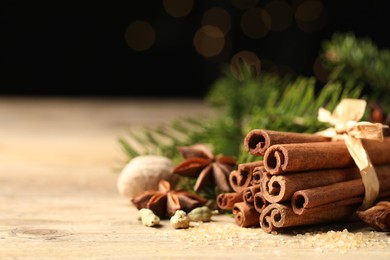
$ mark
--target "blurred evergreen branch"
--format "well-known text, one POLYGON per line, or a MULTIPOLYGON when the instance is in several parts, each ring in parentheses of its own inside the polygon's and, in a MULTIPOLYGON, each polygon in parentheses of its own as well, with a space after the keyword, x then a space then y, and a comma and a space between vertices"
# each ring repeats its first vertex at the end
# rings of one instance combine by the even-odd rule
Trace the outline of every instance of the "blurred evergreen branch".
POLYGON ((370 100, 371 101, 381 105, 386 112, 390 112, 390 75, 389 71, 390 65, 390 51, 386 49, 380 51, 370 38, 358 38, 352 33, 335 33, 330 40, 323 42, 323 53, 324 65, 330 70, 329 81, 337 81, 346 84, 346 83, 358 85, 362 85, 370 100))
POLYGON ((236 157, 238 163, 245 162, 258 159, 249 156, 243 149, 243 141, 245 136, 251 129, 260 128, 284 131, 301 132, 313 132, 323 130, 326 126, 316 120, 319 107, 324 107, 332 111, 343 97, 361 98, 361 89, 342 85, 338 83, 330 83, 316 93, 314 78, 299 77, 295 79, 289 77, 281 78, 275 75, 264 73, 260 75, 247 75, 244 79, 239 80, 226 70, 225 75, 215 82, 205 99, 210 106, 219 111, 218 116, 211 118, 180 118, 170 123, 153 128, 146 128, 129 132, 130 140, 124 137, 118 138, 121 146, 130 159, 135 156, 143 154, 155 154, 167 156, 172 159, 175 163, 179 163, 182 159, 176 148, 178 146, 191 145, 197 143, 207 143, 213 146, 215 155, 220 153, 236 157))
POLYGON ((217 81, 208 95, 206 100, 213 106, 223 110, 226 114, 221 114, 221 120, 220 135, 224 136, 216 145, 223 151, 229 150, 233 155, 237 156, 239 163, 252 161, 258 159, 248 154, 243 145, 243 141, 247 133, 253 129, 260 128, 272 130, 296 132, 307 132, 312 133, 326 128, 326 125, 317 120, 317 113, 319 108, 322 107, 332 111, 342 98, 361 98, 361 88, 355 87, 351 85, 343 86, 338 83, 330 83, 316 93, 315 84, 316 82, 314 78, 299 77, 294 79, 290 77, 282 78, 269 74, 263 74, 259 77, 253 78, 248 78, 241 81, 236 80, 229 75, 217 81))

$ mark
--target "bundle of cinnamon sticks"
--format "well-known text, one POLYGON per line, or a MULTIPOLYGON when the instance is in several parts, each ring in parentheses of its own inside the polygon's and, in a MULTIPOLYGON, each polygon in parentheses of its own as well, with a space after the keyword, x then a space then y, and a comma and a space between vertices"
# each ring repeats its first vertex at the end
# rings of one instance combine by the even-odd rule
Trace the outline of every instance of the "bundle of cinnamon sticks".
MULTIPOLYGON (((218 194, 217 204, 221 209, 232 210, 237 224, 242 227, 254 227, 259 226, 267 233, 289 227, 350 220, 363 201, 365 190, 359 170, 345 145, 344 141, 333 141, 329 138, 314 134, 307 134, 256 129, 249 132, 244 140, 244 144, 248 152, 259 157, 258 161, 240 164, 237 169, 231 172, 229 181, 234 192, 218 194)), ((383 142, 363 140, 363 145, 373 164, 380 184, 377 200, 388 200, 390 196, 390 137, 385 137, 383 142)))

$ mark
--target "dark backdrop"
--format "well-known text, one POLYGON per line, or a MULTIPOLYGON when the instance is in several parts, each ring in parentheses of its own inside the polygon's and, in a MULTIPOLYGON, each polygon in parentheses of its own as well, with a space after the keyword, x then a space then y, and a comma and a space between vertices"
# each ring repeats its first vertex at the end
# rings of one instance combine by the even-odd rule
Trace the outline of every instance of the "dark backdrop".
MULTIPOLYGON (((125 96, 151 96, 202 97, 221 74, 221 65, 228 62, 234 53, 241 50, 249 50, 255 52, 260 58, 277 65, 282 65, 293 73, 308 76, 313 75, 313 64, 320 51, 323 40, 329 39, 334 32, 353 32, 359 37, 369 37, 381 48, 389 48, 388 29, 390 18, 385 1, 321 1, 326 13, 326 21, 320 29, 310 32, 301 30, 294 19, 287 29, 280 31, 270 31, 265 37, 254 39, 244 35, 240 26, 240 20, 245 10, 237 7, 229 0, 195 0, 191 12, 184 17, 173 17, 164 10, 162 0, 130 1, 99 1, 87 3, 83 0, 76 4, 54 2, 42 4, 31 1, 27 3, 16 1, 6 1, 1 4, 1 46, 0 53, 1 65, 0 94, 16 95, 125 96), (220 59, 205 58, 196 51, 193 44, 194 34, 201 25, 202 16, 210 7, 223 7, 231 16, 230 41, 230 52, 220 59), (148 21, 155 29, 156 40, 149 50, 137 51, 130 49, 125 39, 125 34, 129 24, 136 20, 148 21)), ((272 1, 257 1, 256 6, 262 8, 272 1)), ((300 1, 285 1, 294 8, 300 1)))

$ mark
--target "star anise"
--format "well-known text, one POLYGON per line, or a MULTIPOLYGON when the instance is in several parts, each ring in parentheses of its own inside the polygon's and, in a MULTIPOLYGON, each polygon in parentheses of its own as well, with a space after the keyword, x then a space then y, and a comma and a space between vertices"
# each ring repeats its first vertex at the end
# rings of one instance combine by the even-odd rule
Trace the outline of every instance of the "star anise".
POLYGON ((365 223, 377 231, 382 231, 386 232, 390 231, 390 201, 381 201, 379 202, 373 206, 363 211, 358 211, 356 212, 358 217, 365 223))
POLYGON ((213 151, 206 144, 196 144, 189 146, 179 146, 177 148, 185 160, 173 169, 173 173, 186 177, 197 178, 197 180, 193 188, 198 191, 205 187, 210 182, 216 186, 223 192, 229 192, 231 189, 229 182, 229 175, 237 163, 234 158, 220 154, 221 155, 214 156, 213 151))
POLYGON ((132 199, 131 201, 138 209, 147 208, 153 211, 155 215, 159 216, 161 218, 168 218, 174 215, 177 210, 182 210, 188 213, 195 208, 202 206, 206 204, 208 200, 198 195, 185 190, 171 190, 170 183, 165 180, 160 180, 158 187, 158 191, 146 191, 138 196, 132 199))

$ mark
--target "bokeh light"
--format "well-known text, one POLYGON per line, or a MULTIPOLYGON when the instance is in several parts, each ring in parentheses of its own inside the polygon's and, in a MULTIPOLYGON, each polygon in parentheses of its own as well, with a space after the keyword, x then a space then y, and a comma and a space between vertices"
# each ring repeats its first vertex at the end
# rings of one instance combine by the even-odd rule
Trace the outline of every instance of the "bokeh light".
POLYGON ((202 18, 202 25, 210 25, 218 27, 224 34, 228 33, 231 27, 231 17, 230 15, 225 9, 216 7, 215 8, 211 8, 207 10, 204 14, 202 18))
POLYGON ((272 23, 271 17, 264 9, 255 7, 257 8, 251 8, 245 11, 241 19, 241 26, 243 33, 247 36, 251 38, 256 39, 264 37, 268 34, 269 30, 270 27, 271 29, 272 23))
POLYGON ((269 27, 270 30, 279 32, 288 29, 292 23, 293 19, 293 12, 291 7, 287 2, 279 0, 275 0, 270 2, 265 6, 265 9, 270 16, 271 16, 272 22, 271 27, 269 27))
POLYGON ((313 32, 317 31, 321 29, 325 26, 327 18, 326 11, 321 0, 305 0, 300 3, 297 8, 295 14, 297 24, 300 29, 306 32, 313 32))
POLYGON ((243 80, 242 65, 248 65, 253 76, 258 76, 260 73, 261 68, 261 64, 260 60, 256 54, 254 52, 248 51, 243 50, 235 54, 232 58, 230 64, 230 69, 233 76, 239 80, 243 80))
POLYGON ((193 0, 163 0, 163 6, 166 12, 170 15, 174 17, 182 17, 186 16, 191 12, 193 8, 194 2, 193 0))
POLYGON ((126 42, 131 49, 138 51, 143 51, 147 50, 152 47, 155 41, 156 35, 155 30, 150 23, 149 23, 145 21, 133 21, 127 28, 125 34, 125 38, 126 42))
POLYGON ((223 32, 217 26, 206 25, 199 28, 195 34, 193 42, 196 50, 198 53, 205 57, 212 57, 218 55, 223 49, 225 44, 225 40, 223 32))

